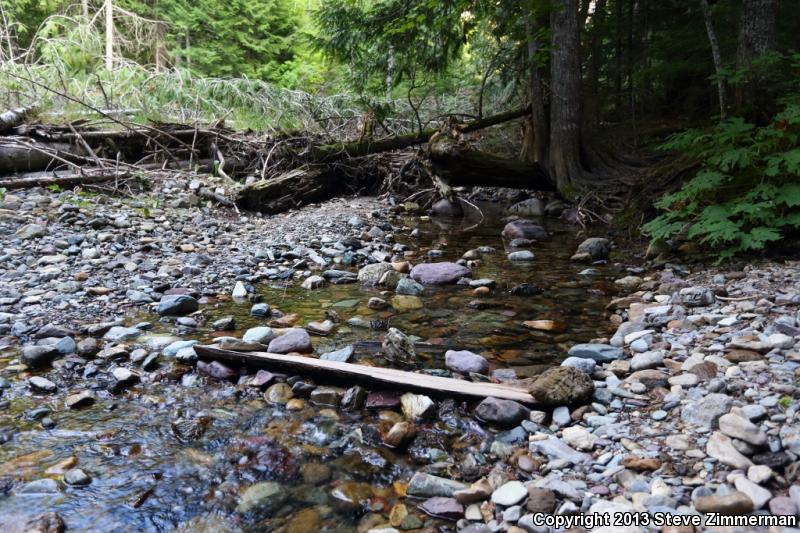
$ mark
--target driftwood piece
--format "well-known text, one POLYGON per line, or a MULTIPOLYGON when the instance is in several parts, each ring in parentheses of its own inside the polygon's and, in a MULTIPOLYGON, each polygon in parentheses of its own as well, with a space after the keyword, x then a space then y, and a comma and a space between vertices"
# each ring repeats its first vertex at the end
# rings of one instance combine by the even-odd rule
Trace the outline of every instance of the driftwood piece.
POLYGON ((43 170, 53 165, 61 165, 63 160, 78 162, 82 160, 83 154, 70 144, 58 142, 54 143, 40 143, 31 141, 17 140, 13 138, 4 138, 0 143, 0 175, 32 171, 43 170))
POLYGON ((9 190, 30 188, 37 187, 46 187, 56 185, 62 188, 68 188, 82 185, 86 185, 100 183, 117 179, 125 179, 133 177, 133 173, 127 170, 121 170, 115 173, 113 169, 83 169, 83 172, 75 172, 67 171, 61 174, 41 173, 35 173, 20 177, 14 178, 0 179, 0 187, 9 190))
POLYGON ((527 404, 535 404, 534 398, 524 389, 501 384, 476 382, 440 377, 394 369, 315 359, 310 357, 275 354, 263 352, 239 352, 206 346, 195 346, 194 349, 199 358, 206 360, 217 360, 283 369, 316 375, 330 382, 359 383, 372 386, 420 392, 434 396, 448 396, 473 399, 482 399, 488 397, 512 400, 527 404))

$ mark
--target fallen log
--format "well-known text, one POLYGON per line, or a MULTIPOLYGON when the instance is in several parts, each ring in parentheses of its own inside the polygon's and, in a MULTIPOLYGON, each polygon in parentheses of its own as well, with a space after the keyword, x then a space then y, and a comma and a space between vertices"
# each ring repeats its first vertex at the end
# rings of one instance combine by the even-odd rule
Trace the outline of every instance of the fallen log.
POLYGON ((133 177, 134 173, 126 169, 115 172, 114 169, 83 169, 82 172, 66 172, 63 174, 35 173, 21 177, 0 179, 0 187, 8 190, 23 189, 27 188, 57 186, 61 188, 68 188, 83 185, 95 184, 118 179, 127 179, 133 177))
POLYGON ((528 164, 522 161, 504 158, 471 148, 446 135, 437 135, 430 143, 428 153, 436 173, 451 186, 469 186, 502 187, 521 189, 533 189, 543 191, 554 191, 555 189, 548 172, 539 164, 528 164))
POLYGON ((337 178, 337 174, 333 170, 326 168, 312 168, 302 167, 291 170, 271 179, 257 181, 240 189, 237 194, 236 204, 244 209, 260 211, 269 214, 280 213, 313 202, 323 201, 333 197, 344 188, 337 178))
MULTIPOLYGON (((346 158, 359 157, 377 153, 407 148, 427 143, 440 129, 435 127, 410 134, 385 138, 376 140, 368 139, 360 141, 330 144, 309 148, 309 161, 320 163, 330 162, 346 158)), ((501 113, 455 126, 456 130, 462 133, 468 133, 524 117, 530 113, 530 107, 528 106, 501 113)))
POLYGON ((434 396, 443 396, 476 399, 491 397, 516 401, 527 404, 534 404, 535 400, 526 390, 502 384, 474 382, 434 376, 388 368, 376 367, 316 359, 311 357, 275 354, 263 352, 239 352, 206 346, 195 346, 194 349, 199 358, 205 360, 218 360, 257 366, 269 367, 317 375, 328 381, 338 383, 356 383, 372 386, 420 392, 434 396))

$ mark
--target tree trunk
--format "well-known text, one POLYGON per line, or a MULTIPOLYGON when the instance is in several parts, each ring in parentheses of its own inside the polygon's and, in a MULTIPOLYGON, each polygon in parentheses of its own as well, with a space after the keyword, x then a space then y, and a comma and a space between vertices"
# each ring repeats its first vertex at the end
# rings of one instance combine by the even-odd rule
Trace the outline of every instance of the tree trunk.
POLYGON ((727 107, 725 83, 721 76, 722 64, 721 55, 717 38, 712 19, 708 0, 700 0, 700 2, 708 38, 712 53, 716 77, 716 81, 720 111, 720 120, 726 119, 727 107))
POLYGON ((778 0, 743 0, 737 51, 737 69, 746 71, 745 81, 739 84, 736 93, 736 104, 740 113, 749 115, 755 118, 759 118, 759 111, 766 112, 761 114, 770 114, 770 106, 769 97, 762 92, 764 75, 761 69, 755 62, 766 53, 775 48, 776 40, 776 24, 778 4, 778 0))
POLYGON ((559 192, 566 196, 571 196, 573 183, 582 176, 583 170, 580 161, 581 148, 580 95, 581 71, 580 73, 578 11, 577 0, 560 0, 556 5, 551 15, 551 29, 553 37, 553 47, 551 63, 551 81, 552 91, 550 107, 550 131, 549 164, 551 175, 559 192))
POLYGON ((591 17, 591 41, 590 52, 591 56, 588 65, 588 71, 587 76, 589 83, 589 89, 590 93, 587 98, 586 123, 590 131, 594 131, 598 127, 600 122, 599 97, 600 57, 601 51, 602 37, 601 33, 604 28, 606 0, 597 0, 595 4, 595 9, 591 17))
POLYGON ((547 164, 549 135, 548 130, 548 119, 545 108, 545 99, 542 88, 541 70, 538 63, 538 55, 540 48, 536 35, 538 25, 532 13, 528 15, 527 25, 528 39, 527 48, 530 73, 529 78, 529 96, 531 108, 531 116, 524 124, 524 133, 523 144, 520 158, 527 163, 547 164))
POLYGON ((113 13, 113 9, 112 0, 105 0, 104 11, 105 9, 105 65, 107 70, 113 70, 113 44, 114 36, 113 13))

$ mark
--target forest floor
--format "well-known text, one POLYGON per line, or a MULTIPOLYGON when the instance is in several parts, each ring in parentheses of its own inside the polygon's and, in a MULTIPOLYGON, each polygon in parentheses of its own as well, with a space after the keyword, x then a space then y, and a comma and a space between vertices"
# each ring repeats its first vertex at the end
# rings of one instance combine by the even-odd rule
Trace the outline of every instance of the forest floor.
MULTIPOLYGON (((212 472, 201 491, 231 514, 202 518, 212 507, 172 509, 168 523, 233 530, 255 523, 272 531, 413 531, 438 525, 467 532, 549 530, 534 522, 535 513, 607 513, 612 522, 593 531, 645 531, 667 516, 711 513, 797 516, 800 505, 800 432, 797 379, 800 374, 800 264, 764 262, 739 270, 697 269, 694 274, 675 264, 651 271, 619 255, 587 265, 569 262, 574 236, 562 241, 559 261, 536 270, 521 270, 519 259, 453 238, 443 251, 414 242, 416 229, 394 215, 399 209, 372 198, 339 199, 270 218, 210 207, 178 184, 165 182, 156 194, 132 199, 38 189, 6 194, 0 203, 1 269, 0 305, 2 420, 0 526, 9 531, 51 531, 46 526, 63 520, 71 530, 90 530, 97 517, 66 504, 24 499, 43 492, 81 498, 80 485, 103 486, 109 471, 84 446, 102 437, 67 432, 76 412, 93 421, 93 409, 125 402, 144 406, 160 395, 177 399, 189 427, 171 426, 181 443, 203 440, 197 421, 211 414, 221 431, 254 405, 268 415, 260 434, 288 415, 316 424, 314 431, 283 428, 266 459, 252 436, 235 441, 195 461, 212 472), (569 300, 575 322, 592 321, 590 333, 568 334, 547 319, 533 326, 538 338, 501 323, 486 330, 514 337, 516 356, 543 344, 563 363, 541 377, 524 379, 497 358, 459 351, 434 371, 469 379, 507 381, 544 390, 540 409, 488 398, 476 406, 395 393, 317 386, 302 376, 251 374, 220 364, 195 363, 191 340, 199 329, 218 337, 239 329, 217 311, 239 296, 250 313, 272 321, 245 331, 242 340, 267 344, 283 337, 285 351, 306 351, 311 342, 293 308, 278 310, 260 301, 258 287, 293 281, 305 291, 297 304, 318 307, 326 288, 347 281, 380 285, 369 300, 369 309, 410 312, 464 295, 471 308, 486 309, 494 298, 504 311, 473 316, 475 327, 501 318, 516 322, 528 315, 546 319, 555 308, 533 292, 510 303, 504 280, 477 280, 489 265, 503 264, 510 280, 542 284, 547 267, 572 273, 544 289, 569 300), (475 273, 473 283, 442 294, 407 280, 408 262, 440 261, 443 254, 459 256, 475 273), (306 449, 359 450, 359 462, 341 468, 305 457, 285 458, 293 438, 306 449), (65 428, 56 455, 37 456, 30 443, 57 426, 65 428), (186 414, 180 401, 216 402, 238 415, 226 419, 209 406, 186 414), (288 504, 277 482, 313 487, 312 494, 291 493, 301 504, 288 504), (595 305, 608 305, 604 318, 588 319, 579 313, 595 305), (591 375, 591 385, 563 368, 576 368, 591 375), (203 375, 203 394, 177 392, 195 388, 203 375), (235 467, 235 483, 225 477, 235 467), (170 334, 148 334, 154 327, 170 334)), ((335 328, 364 328, 368 337, 382 341, 389 313, 369 322, 355 317, 340 325, 338 312, 306 325, 320 346, 335 328)), ((118 511, 96 491, 87 497, 107 514, 126 517, 102 526, 137 525, 136 510, 118 511)), ((433 325, 457 337, 456 315, 435 315, 433 325)), ((160 511, 191 493, 156 493, 160 511)), ((411 339, 447 344, 448 339, 424 334, 421 324, 411 339)), ((551 257, 534 243, 516 242, 511 255, 532 246, 537 256, 551 257)), ((168 425, 176 404, 170 402, 158 422, 168 425)), ((676 525, 664 531, 692 531, 676 525)))

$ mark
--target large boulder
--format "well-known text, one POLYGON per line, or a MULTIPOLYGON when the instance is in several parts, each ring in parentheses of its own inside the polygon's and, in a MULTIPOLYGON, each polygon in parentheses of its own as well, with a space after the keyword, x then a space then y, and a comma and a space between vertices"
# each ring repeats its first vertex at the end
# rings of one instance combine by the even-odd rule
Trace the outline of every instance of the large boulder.
POLYGON ((530 220, 520 219, 507 223, 502 232, 502 236, 508 239, 514 239, 518 238, 532 240, 545 240, 549 238, 549 235, 543 227, 530 220))
POLYGON ((410 275, 412 279, 424 285, 443 285, 456 283, 460 278, 471 276, 471 270, 464 266, 450 262, 440 262, 436 263, 425 263, 416 265, 411 271, 410 275))
POLYGON ((544 215, 544 204, 540 198, 530 198, 514 204, 507 209, 507 213, 522 216, 530 216, 539 217, 544 215))
POLYGON ((539 402, 545 405, 568 405, 585 402, 591 399, 594 389, 594 385, 591 377, 580 369, 570 366, 562 366, 549 369, 540 375, 534 382, 529 391, 532 396, 539 402))
POLYGON ((272 353, 285 354, 292 352, 305 353, 313 352, 313 348, 309 334, 305 329, 299 328, 291 328, 281 335, 271 341, 268 347, 268 351, 272 353))

